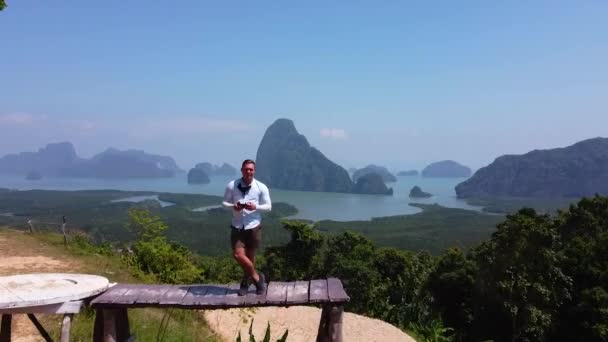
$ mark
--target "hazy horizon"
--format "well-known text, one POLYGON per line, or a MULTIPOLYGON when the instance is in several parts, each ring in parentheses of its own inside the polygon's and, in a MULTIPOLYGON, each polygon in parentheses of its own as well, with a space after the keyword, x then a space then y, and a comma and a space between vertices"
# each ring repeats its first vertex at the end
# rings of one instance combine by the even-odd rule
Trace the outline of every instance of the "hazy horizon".
POLYGON ((393 170, 421 169, 432 162, 451 159, 478 170, 502 154, 522 154, 531 150, 564 147, 588 138, 608 136, 608 68, 604 65, 608 57, 608 2, 562 3, 543 1, 532 3, 443 2, 431 4, 326 3, 313 1, 302 4, 220 3, 189 0, 157 7, 145 1, 87 3, 62 1, 7 0, 8 8, 0 14, 0 32, 4 32, 0 68, 0 155, 36 150, 50 142, 71 141, 79 156, 87 158, 108 148, 141 150, 172 157, 186 171, 197 162, 230 163, 236 166, 242 159, 254 157, 265 129, 279 117, 292 118, 299 132, 331 160, 346 168, 377 164, 393 170))

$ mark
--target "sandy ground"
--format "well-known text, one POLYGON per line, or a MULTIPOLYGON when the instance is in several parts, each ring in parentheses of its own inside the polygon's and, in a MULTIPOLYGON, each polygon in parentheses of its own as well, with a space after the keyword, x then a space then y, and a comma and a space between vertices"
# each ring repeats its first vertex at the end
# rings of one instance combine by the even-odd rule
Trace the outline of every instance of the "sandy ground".
MULTIPOLYGON (((10 243, 7 242, 6 234, 24 234, 23 232, 17 231, 5 231, 0 237, 0 276, 4 276, 22 273, 51 272, 70 272, 76 263, 65 260, 60 260, 46 255, 49 247, 42 243, 32 246, 32 243, 24 242, 21 237, 14 239, 10 238, 10 243)), ((23 342, 44 341, 34 326, 26 315, 13 315, 12 328, 12 342, 23 342)))
MULTIPOLYGON (((313 307, 299 306, 286 308, 279 308, 271 307, 244 309, 216 310, 205 311, 204 315, 211 328, 226 341, 235 341, 240 329, 242 340, 248 340, 248 331, 251 320, 253 317, 253 332, 257 340, 262 340, 269 321, 271 328, 271 340, 273 341, 281 337, 285 330, 289 330, 287 341, 292 342, 307 342, 316 340, 317 331, 322 310, 313 307)), ((407 342, 415 340, 397 328, 385 322, 350 313, 344 313, 343 320, 343 333, 344 341, 389 342, 403 341, 407 342)))

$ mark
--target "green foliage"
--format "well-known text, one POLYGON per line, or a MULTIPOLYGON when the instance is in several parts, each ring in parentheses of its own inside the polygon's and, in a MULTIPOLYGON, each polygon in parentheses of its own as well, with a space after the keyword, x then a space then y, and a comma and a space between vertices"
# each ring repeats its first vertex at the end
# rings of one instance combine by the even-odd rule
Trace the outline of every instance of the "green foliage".
POLYGON ((493 322, 501 327, 499 336, 509 336, 510 339, 520 341, 535 341, 542 340, 553 324, 560 306, 570 295, 571 278, 562 271, 563 258, 559 252, 560 242, 558 231, 548 216, 538 214, 532 209, 522 209, 517 214, 508 216, 506 221, 498 226, 498 231, 494 233, 491 240, 482 244, 476 251, 476 260, 479 268, 478 285, 482 302, 486 303, 488 313, 478 312, 480 319, 495 311, 500 314, 492 318, 493 322))
POLYGON ((271 279, 283 279, 289 281, 303 279, 309 279, 317 275, 320 266, 321 250, 324 243, 324 237, 310 225, 304 222, 296 221, 283 221, 283 228, 290 233, 291 239, 286 245, 277 247, 268 247, 265 253, 266 264, 263 270, 266 275, 271 279))
POLYGON ((409 327, 413 335, 417 336, 419 340, 426 342, 448 342, 453 341, 453 336, 451 335, 455 329, 444 327, 440 320, 435 319, 426 324, 416 323, 411 324, 409 327))
POLYGON ((167 230, 167 225, 157 216, 152 215, 148 210, 136 209, 129 210, 129 221, 126 227, 133 232, 137 238, 135 242, 132 246, 133 250, 132 254, 128 254, 126 259, 129 264, 134 264, 145 273, 155 274, 162 283, 192 283, 201 278, 202 270, 193 263, 191 252, 186 248, 176 243, 169 243, 163 233, 167 230))
POLYGON ((473 295, 475 283, 477 275, 477 266, 474 261, 469 258, 458 248, 450 248, 439 259, 435 267, 428 277, 427 287, 433 299, 433 309, 443 318, 443 322, 448 326, 454 328, 459 338, 463 340, 467 340, 467 333, 471 328, 473 320, 473 295))
MULTIPOLYGON (((270 324, 269 322, 268 322, 262 342, 270 342, 271 335, 270 324)), ((252 330, 253 322, 253 318, 252 320, 248 331, 249 337, 249 342, 256 342, 256 340, 252 330)), ((288 330, 286 330, 282 336, 282 337, 277 340, 276 342, 285 342, 287 339, 288 334, 288 330)), ((241 336, 240 331, 240 329, 237 337, 236 342, 241 342, 242 340, 241 336)))
POLYGON ((0 0, 0 11, 4 10, 6 7, 6 5, 5 0, 0 0))
POLYGON ((564 247, 563 252, 565 258, 564 272, 573 279, 572 297, 563 306, 560 313, 560 322, 552 338, 558 341, 608 341, 608 198, 597 196, 590 199, 583 199, 576 205, 571 206, 569 210, 561 212, 556 220, 564 247))

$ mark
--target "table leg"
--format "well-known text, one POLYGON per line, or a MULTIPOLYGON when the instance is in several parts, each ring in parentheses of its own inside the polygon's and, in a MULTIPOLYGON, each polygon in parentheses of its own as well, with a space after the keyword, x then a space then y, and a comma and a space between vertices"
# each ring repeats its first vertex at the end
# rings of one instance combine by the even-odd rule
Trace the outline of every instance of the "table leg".
POLYGON ((65 314, 63 319, 61 333, 61 342, 69 342, 70 340, 70 333, 73 315, 74 314, 65 314))
POLYGON ((10 342, 11 340, 11 327, 12 315, 8 314, 3 314, 2 317, 0 331, 0 342, 10 342))
POLYGON ((38 330, 41 335, 45 340, 47 342, 53 342, 52 338, 50 336, 34 315, 35 314, 27 314, 28 317, 32 322, 38 330))

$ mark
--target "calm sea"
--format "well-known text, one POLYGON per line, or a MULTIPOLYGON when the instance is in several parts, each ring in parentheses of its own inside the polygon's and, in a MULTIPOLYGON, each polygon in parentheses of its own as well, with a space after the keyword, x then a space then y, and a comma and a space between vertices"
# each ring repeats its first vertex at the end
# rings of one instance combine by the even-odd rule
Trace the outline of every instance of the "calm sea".
MULTIPOLYGON (((407 205, 411 203, 425 203, 430 204, 437 203, 446 207, 459 208, 480 211, 480 207, 468 205, 465 201, 456 198, 454 187, 467 178, 425 178, 418 176, 412 177, 397 177, 399 182, 387 184, 394 189, 394 196, 366 195, 289 191, 270 188, 272 200, 290 203, 298 208, 299 213, 294 217, 315 220, 329 219, 342 221, 355 220, 366 220, 375 217, 418 213, 420 209, 407 205), (410 189, 415 185, 421 186, 422 190, 431 193, 433 197, 426 199, 412 199, 408 197, 410 189)), ((20 176, 1 174, 0 179, 0 187, 23 190, 36 189, 59 190, 81 190, 104 189, 185 193, 196 193, 222 196, 226 184, 232 177, 211 177, 211 183, 204 185, 187 185, 185 174, 172 178, 124 180, 124 179, 109 180, 78 178, 46 178, 36 181, 29 181, 20 176)))

